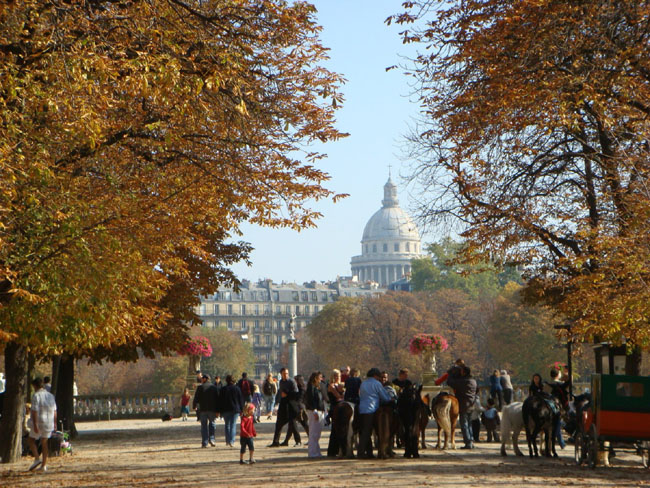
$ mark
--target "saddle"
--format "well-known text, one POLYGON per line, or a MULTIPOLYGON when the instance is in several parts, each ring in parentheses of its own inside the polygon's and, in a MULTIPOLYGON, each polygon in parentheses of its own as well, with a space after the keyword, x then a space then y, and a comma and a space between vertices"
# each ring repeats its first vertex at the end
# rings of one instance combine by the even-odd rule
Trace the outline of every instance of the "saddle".
POLYGON ((553 396, 547 393, 544 392, 539 395, 545 402, 548 407, 554 415, 559 415, 560 413, 559 405, 558 404, 553 396))

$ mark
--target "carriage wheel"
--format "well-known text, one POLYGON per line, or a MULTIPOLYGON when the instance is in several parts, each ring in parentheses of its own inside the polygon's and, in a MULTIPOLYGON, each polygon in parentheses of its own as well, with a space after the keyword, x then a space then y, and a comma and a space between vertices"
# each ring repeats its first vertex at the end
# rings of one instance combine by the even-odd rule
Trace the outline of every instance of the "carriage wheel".
POLYGON ((597 464, 598 459, 599 443, 598 437, 595 425, 592 425, 590 429, 589 436, 589 442, 586 455, 587 453, 588 464, 590 468, 595 468, 597 464))
POLYGON ((641 454, 643 466, 646 468, 650 468, 650 441, 644 441, 641 445, 641 454))
POLYGON ((584 463, 586 455, 587 445, 587 440, 581 432, 577 432, 575 435, 574 440, 575 449, 574 453, 575 459, 576 464, 581 465, 584 463))

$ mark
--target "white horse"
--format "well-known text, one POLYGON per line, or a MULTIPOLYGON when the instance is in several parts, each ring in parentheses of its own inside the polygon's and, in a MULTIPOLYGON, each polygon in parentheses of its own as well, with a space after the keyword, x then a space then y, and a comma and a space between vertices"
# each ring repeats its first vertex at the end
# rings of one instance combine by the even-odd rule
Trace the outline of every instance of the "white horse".
POLYGON ((506 457, 506 445, 510 445, 510 440, 512 440, 513 450, 517 456, 523 456, 523 454, 520 450, 518 444, 518 440, 520 433, 524 427, 524 423, 522 411, 523 402, 515 402, 503 407, 501 421, 501 455, 506 457))

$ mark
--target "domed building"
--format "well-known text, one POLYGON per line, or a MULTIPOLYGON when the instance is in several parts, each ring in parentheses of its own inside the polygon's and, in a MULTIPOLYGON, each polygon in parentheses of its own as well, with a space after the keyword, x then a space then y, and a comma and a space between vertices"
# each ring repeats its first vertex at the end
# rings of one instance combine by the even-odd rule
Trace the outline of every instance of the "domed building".
POLYGON ((362 255, 352 257, 351 262, 352 275, 357 277, 361 281, 374 281, 385 287, 411 273, 411 260, 420 256, 421 248, 421 242, 418 230, 409 215, 400 208, 397 196, 397 189, 390 177, 384 187, 384 197, 381 208, 371 217, 365 227, 361 241, 362 247, 362 255))

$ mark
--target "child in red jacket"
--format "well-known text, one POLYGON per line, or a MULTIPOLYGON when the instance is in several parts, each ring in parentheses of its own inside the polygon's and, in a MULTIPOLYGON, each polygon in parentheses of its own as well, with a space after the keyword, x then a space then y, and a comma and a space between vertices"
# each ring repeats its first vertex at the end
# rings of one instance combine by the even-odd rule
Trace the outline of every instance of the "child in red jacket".
POLYGON ((254 452, 254 447, 253 438, 256 437, 256 433, 254 425, 254 418, 255 406, 250 403, 246 403, 243 410, 240 425, 240 442, 241 446, 240 453, 240 464, 245 464, 244 460, 243 460, 247 445, 249 450, 249 464, 254 464, 255 462, 253 458, 254 452))

